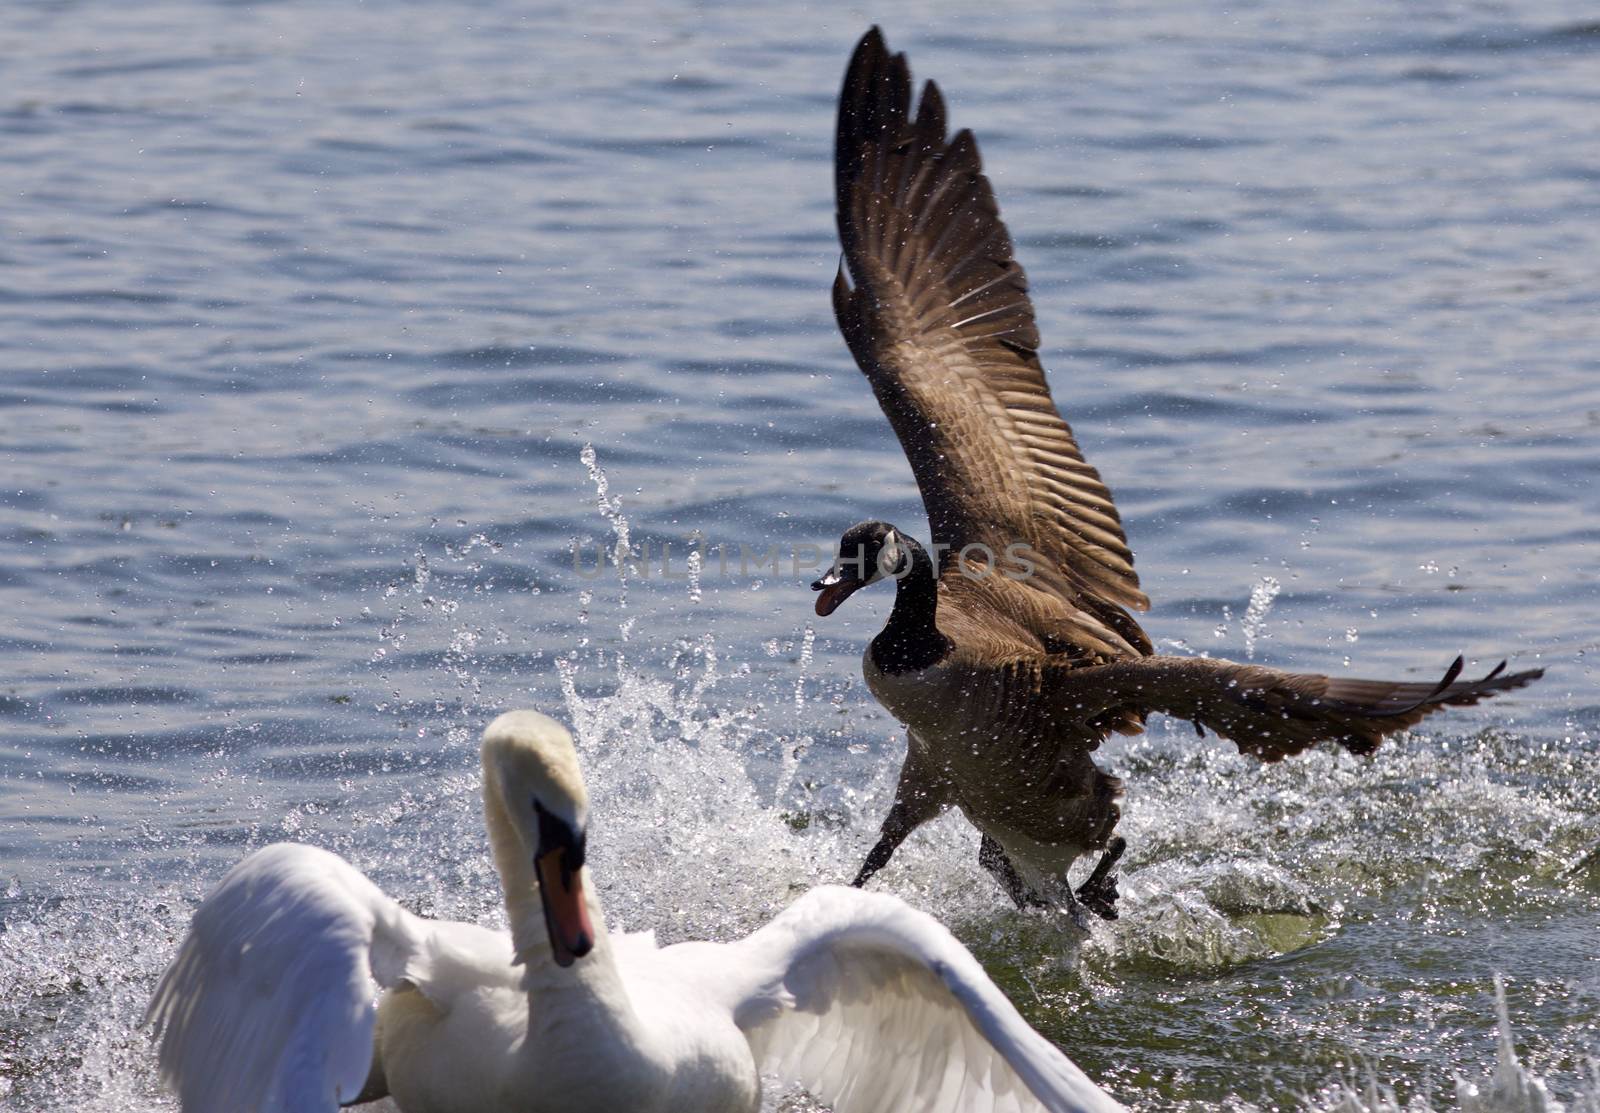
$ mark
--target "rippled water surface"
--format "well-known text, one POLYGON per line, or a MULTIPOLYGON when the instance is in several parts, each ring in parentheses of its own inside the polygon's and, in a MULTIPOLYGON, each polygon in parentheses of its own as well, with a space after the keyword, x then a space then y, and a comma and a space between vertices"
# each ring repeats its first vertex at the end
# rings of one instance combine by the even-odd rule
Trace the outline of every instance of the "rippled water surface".
POLYGON ((864 516, 927 528, 903 456, 836 334, 826 293, 837 263, 829 169, 834 95, 850 46, 872 20, 947 92, 956 125, 975 128, 1034 288, 1055 396, 1121 504, 1162 646, 1339 673, 1432 677, 1453 657, 1550 669, 1540 686, 1430 723, 1366 761, 1326 752, 1267 769, 1165 722, 1103 751, 1129 785, 1124 915, 1071 956, 1056 925, 1012 910, 976 865, 976 834, 952 818, 911 841, 880 884, 945 917, 1038 1025, 1124 1100, 1146 1109, 1298 1105, 1342 1079, 1375 1078, 1451 1106, 1455 1075, 1481 1076, 1495 1059, 1492 977, 1501 972, 1522 1057, 1566 1101, 1600 1042, 1600 869, 1566 869, 1600 839, 1600 704, 1593 691, 1600 501, 1600 24, 1571 4, 1029 5, 886 4, 870 9, 619 4, 563 10, 516 5, 100 3, 13 4, 0 31, 0 461, 0 724, 0 1103, 18 1109, 167 1109, 134 1024, 197 899, 247 848, 290 836, 341 850, 415 909, 494 922, 498 900, 477 817, 475 735, 493 711, 531 703, 576 723, 596 798, 593 861, 615 919, 674 938, 744 932, 809 884, 850 876, 884 812, 903 743, 861 685, 857 657, 890 603, 871 591, 825 622, 812 617, 806 557, 864 516), (651 567, 595 571, 624 534, 651 567), (694 575, 686 562, 694 536, 712 547, 694 575))

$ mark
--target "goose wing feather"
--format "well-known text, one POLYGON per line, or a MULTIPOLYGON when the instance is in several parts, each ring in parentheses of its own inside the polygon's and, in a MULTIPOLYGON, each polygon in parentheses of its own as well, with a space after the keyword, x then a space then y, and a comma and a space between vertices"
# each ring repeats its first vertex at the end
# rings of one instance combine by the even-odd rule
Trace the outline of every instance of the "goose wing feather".
POLYGON ((1082 719, 1117 709, 1157 711, 1189 720, 1233 741, 1241 751, 1271 762, 1300 752, 1319 742, 1332 741, 1357 754, 1371 754, 1385 736, 1406 729, 1444 707, 1472 705, 1499 693, 1522 687, 1543 676, 1543 668, 1507 673, 1504 662, 1476 681, 1459 679, 1464 663, 1458 656, 1439 682, 1422 683, 1330 677, 1321 674, 1299 673, 1218 659, 1153 656, 1089 667, 1056 669, 1044 682, 1057 715, 1082 719))
POLYGON ((277 844, 253 853, 234 867, 195 913, 189 934, 159 983, 145 1017, 159 1038, 159 1063, 164 1078, 178 1093, 185 1113, 301 1113, 334 1109, 358 1096, 373 1061, 374 983, 389 988, 408 981, 426 990, 434 960, 433 925, 404 911, 355 868, 331 853, 300 844, 277 844))
POLYGON ((836 200, 839 231, 854 289, 840 272, 833 300, 840 328, 907 454, 929 515, 933 540, 954 550, 981 543, 1000 558, 1013 543, 1025 543, 1061 574, 1066 598, 1080 606, 1148 608, 1111 494, 1082 453, 1054 403, 1037 352, 1039 337, 1026 282, 969 130, 947 137, 944 105, 936 85, 928 82, 913 116, 909 70, 903 54, 890 55, 876 27, 857 46, 841 92, 836 149, 836 200))
POLYGON ((840 1113, 1044 1113, 1110 1113, 1123 1108, 1023 1019, 975 959, 938 921, 889 896, 829 885, 811 890, 768 924, 740 942, 721 947, 703 945, 728 991, 736 1022, 747 1035, 763 1072, 800 1084, 840 1113))

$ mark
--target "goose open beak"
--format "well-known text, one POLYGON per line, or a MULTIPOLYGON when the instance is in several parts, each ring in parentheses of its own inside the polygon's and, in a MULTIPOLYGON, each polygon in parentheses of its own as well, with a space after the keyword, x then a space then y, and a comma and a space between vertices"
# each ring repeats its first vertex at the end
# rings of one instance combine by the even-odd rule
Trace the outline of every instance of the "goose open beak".
POLYGON ((864 585, 863 581, 843 578, 836 572, 832 572, 812 584, 812 589, 820 592, 815 603, 815 613, 819 616, 827 617, 852 594, 864 585))
POLYGON ((558 966, 567 967, 590 952, 594 944, 595 934, 589 915, 582 887, 582 876, 579 872, 567 869, 562 860, 566 850, 559 848, 540 855, 536 863, 544 912, 554 959, 558 966))

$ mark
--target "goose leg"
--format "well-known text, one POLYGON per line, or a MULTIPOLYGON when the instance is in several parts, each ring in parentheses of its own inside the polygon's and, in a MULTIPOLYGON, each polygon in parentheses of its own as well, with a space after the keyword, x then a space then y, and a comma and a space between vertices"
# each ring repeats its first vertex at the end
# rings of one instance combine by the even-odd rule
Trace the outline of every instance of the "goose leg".
POLYGON ((1075 892, 1082 905, 1105 920, 1114 920, 1119 917, 1115 906, 1118 898, 1117 876, 1113 871, 1126 849, 1126 840, 1119 835, 1109 841, 1100 860, 1089 877, 1075 892))
POLYGON ((851 884, 855 887, 862 887, 872 876, 886 865, 897 848, 917 825, 908 818, 907 812, 897 801, 882 824, 880 838, 868 854, 856 877, 851 884))
POLYGON ((1019 909, 1031 907, 1047 907, 1048 903, 1035 892, 1021 877, 999 843, 987 834, 983 834, 980 845, 979 863, 997 879, 1019 909))
POLYGON ((922 757, 923 748, 916 738, 908 734, 908 753, 899 775, 894 802, 881 827, 880 839, 868 854, 852 885, 858 888, 886 865, 897 848, 915 828, 939 815, 949 804, 948 786, 928 768, 922 757))
POLYGON ((944 803, 934 795, 920 790, 908 792, 903 769, 900 788, 894 803, 882 824, 880 838, 868 854, 852 885, 858 888, 886 865, 897 848, 911 832, 923 823, 937 816, 944 808, 944 803))
POLYGON ((916 815, 916 810, 898 799, 882 823, 880 838, 868 854, 852 885, 859 888, 887 864, 897 848, 912 831, 929 817, 916 815))
POLYGON ((1078 929, 1086 934, 1090 932, 1090 921, 1085 910, 1087 906, 1070 888, 1063 886, 1058 892, 1054 900, 1046 900, 1022 878, 1000 844, 985 833, 980 844, 979 863, 999 880, 1019 910, 1034 909, 1052 909, 1066 916, 1078 929))

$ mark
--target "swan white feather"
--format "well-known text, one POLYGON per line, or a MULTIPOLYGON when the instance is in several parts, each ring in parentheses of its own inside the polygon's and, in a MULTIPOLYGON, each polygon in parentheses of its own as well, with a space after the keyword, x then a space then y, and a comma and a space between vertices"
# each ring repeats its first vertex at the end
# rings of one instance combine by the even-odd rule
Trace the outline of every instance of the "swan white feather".
POLYGON ((336 855, 302 844, 276 844, 254 853, 234 867, 195 914, 188 936, 160 983, 144 1020, 163 1033, 160 1061, 164 1075, 175 1084, 185 1109, 228 1108, 290 1111, 335 1107, 358 1096, 371 1064, 375 1005, 371 982, 392 989, 404 979, 427 985, 428 939, 435 927, 405 912, 358 871, 336 855))
POLYGON ((256 852, 234 867, 196 913, 190 932, 156 990, 146 1018, 160 1034, 160 1067, 188 1113, 303 1113, 334 1110, 358 1097, 370 1077, 408 1113, 488 1113, 623 1108, 649 1113, 752 1113, 759 1105, 759 1072, 801 1084, 840 1113, 905 1113, 944 1110, 978 1113, 1109 1113, 1122 1108, 1021 1017, 965 948, 936 921, 889 896, 836 887, 814 889, 752 935, 728 944, 693 942, 658 949, 650 933, 610 938, 588 886, 594 948, 559 966, 532 894, 514 888, 536 883, 507 831, 527 827, 514 810, 531 782, 545 811, 587 817, 569 736, 558 723, 527 711, 496 719, 485 736, 485 808, 512 918, 511 933, 423 919, 408 913, 342 858, 308 846, 281 843, 256 852), (505 771, 524 758, 558 768, 553 783, 505 771))
POLYGON ((1029 1026, 961 943, 935 920, 892 897, 834 885, 813 889, 748 938, 725 946, 685 944, 716 949, 712 961, 735 992, 734 1013, 766 1073, 798 1082, 839 1111, 897 1113, 936 1109, 1011 1111, 1121 1109, 1051 1043, 1029 1026))

